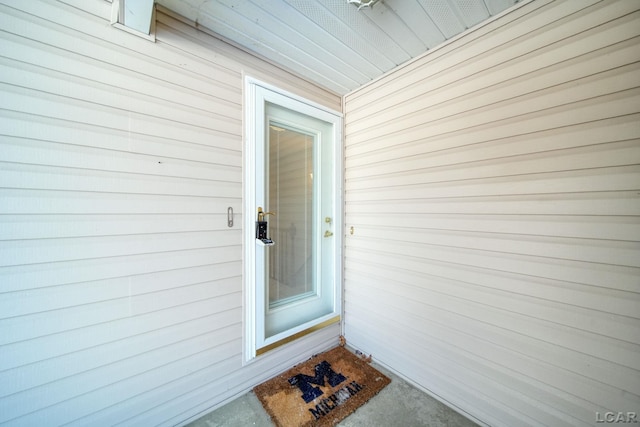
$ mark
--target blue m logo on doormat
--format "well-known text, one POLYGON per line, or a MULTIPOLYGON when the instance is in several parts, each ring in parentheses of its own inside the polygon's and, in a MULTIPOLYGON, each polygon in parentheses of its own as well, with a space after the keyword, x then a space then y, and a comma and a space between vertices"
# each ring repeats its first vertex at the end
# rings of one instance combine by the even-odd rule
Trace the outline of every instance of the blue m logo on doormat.
POLYGON ((288 379, 288 382, 292 385, 296 386, 303 392, 302 397, 307 404, 323 394, 319 387, 313 387, 312 384, 319 386, 325 386, 325 377, 330 387, 334 387, 346 380, 347 379, 343 375, 332 370, 331 366, 328 362, 324 361, 315 366, 315 376, 310 376, 302 374, 298 374, 288 379))

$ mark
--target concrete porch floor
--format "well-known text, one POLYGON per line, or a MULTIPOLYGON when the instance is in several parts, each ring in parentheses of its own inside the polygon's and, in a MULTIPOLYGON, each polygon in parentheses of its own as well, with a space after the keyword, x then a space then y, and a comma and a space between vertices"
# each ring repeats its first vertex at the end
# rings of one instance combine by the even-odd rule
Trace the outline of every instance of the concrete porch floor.
MULTIPOLYGON (((476 427, 477 424, 385 369, 374 363, 371 365, 392 379, 391 383, 368 402, 338 424, 339 427, 382 427, 391 426, 416 427, 420 426, 441 427, 476 427)), ((253 392, 250 392, 187 425, 187 427, 244 427, 248 426, 267 427, 273 426, 270 418, 253 392)))

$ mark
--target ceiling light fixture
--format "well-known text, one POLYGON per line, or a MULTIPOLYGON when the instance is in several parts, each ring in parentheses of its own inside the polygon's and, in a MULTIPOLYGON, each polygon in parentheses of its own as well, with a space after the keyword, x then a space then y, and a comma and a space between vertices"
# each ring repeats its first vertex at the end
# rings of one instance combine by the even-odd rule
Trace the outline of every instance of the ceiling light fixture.
POLYGON ((365 7, 373 7, 373 5, 377 3, 380 0, 347 0, 348 5, 349 4, 353 4, 357 6, 359 10, 365 7))

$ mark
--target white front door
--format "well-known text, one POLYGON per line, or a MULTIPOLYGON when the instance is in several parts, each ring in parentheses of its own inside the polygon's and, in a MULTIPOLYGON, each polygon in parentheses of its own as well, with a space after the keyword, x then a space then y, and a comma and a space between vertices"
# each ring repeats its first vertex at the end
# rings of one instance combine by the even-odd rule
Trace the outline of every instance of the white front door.
POLYGON ((259 354, 323 324, 340 319, 340 297, 341 199, 341 120, 340 116, 305 101, 253 82, 249 90, 255 115, 248 133, 252 164, 247 166, 252 192, 248 194, 246 215, 251 216, 254 223, 245 222, 255 230, 247 240, 247 255, 253 269, 249 285, 253 295, 251 319, 252 334, 251 354, 259 354), (261 234, 257 232, 258 227, 264 228, 261 234))

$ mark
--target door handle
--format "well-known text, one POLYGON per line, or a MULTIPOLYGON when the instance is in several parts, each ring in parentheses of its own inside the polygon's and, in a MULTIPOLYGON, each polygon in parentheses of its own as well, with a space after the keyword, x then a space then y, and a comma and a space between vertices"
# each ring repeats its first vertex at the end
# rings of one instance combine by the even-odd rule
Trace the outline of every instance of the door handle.
POLYGON ((258 207, 257 210, 257 220, 260 221, 266 221, 264 217, 270 215, 271 215, 275 216, 276 214, 272 212, 264 212, 262 207, 258 207))
POLYGON ((326 232, 325 230, 324 237, 329 237, 333 236, 334 233, 328 230, 326 232))

